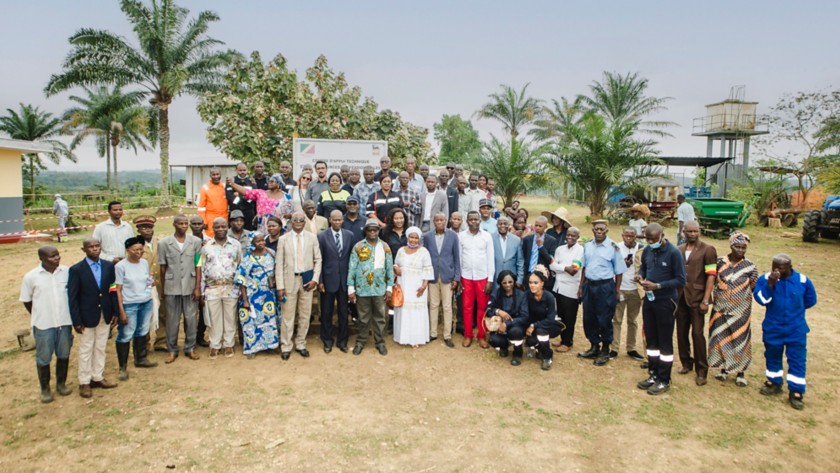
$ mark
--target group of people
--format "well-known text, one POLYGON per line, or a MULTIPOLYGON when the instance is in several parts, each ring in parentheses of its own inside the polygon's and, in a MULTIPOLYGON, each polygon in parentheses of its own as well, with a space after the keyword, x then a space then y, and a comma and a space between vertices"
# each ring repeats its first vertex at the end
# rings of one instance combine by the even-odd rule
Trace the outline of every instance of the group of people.
POLYGON ((745 258, 749 237, 739 231, 730 238, 731 253, 718 259, 715 248, 702 241, 696 221, 680 223, 681 246, 668 242, 659 223, 627 226, 617 243, 608 238, 609 226, 603 219, 592 222, 592 238, 581 245, 581 230, 572 225, 565 207, 541 214, 528 226, 529 213, 516 202, 499 212, 490 179, 471 174, 468 190, 462 167, 452 164, 437 175, 414 174, 415 162, 410 159, 399 174, 390 169, 390 159, 384 158, 377 173, 371 168, 328 174, 325 162, 315 163, 316 181, 307 170, 296 181, 290 178, 291 165, 281 162, 279 173, 267 178, 261 162, 250 177, 244 164, 237 166, 237 177, 223 185, 217 168, 203 189, 197 216, 176 215, 173 234, 161 239, 154 237, 154 216, 135 218, 136 231, 123 219, 119 201, 108 204, 109 217, 82 243, 86 258, 69 268, 61 265, 58 249, 48 245, 39 250, 40 265, 24 277, 20 299, 31 313, 42 401, 51 402, 50 361, 56 354, 57 393, 66 394, 67 361, 75 329, 80 339, 79 360, 80 396, 91 397, 91 389, 117 386, 104 378, 105 347, 111 328, 119 326, 116 344, 120 380, 128 380, 128 356, 133 351, 135 368, 156 367, 148 357, 150 332, 155 331, 155 346, 167 352, 166 364, 180 357, 179 330, 183 319, 185 357, 198 361, 196 346, 209 346, 209 358, 232 357, 237 336, 248 359, 260 352, 279 352, 281 360, 289 360, 293 352, 308 358, 307 336, 312 318, 319 317, 323 352, 350 352, 350 321, 355 322, 354 356, 362 353, 372 332, 375 349, 387 355, 386 332, 392 327, 394 342, 415 348, 440 338, 451 349, 457 325, 462 325, 462 346, 492 347, 518 367, 526 357, 539 359, 542 370, 551 370, 554 353, 568 353, 573 346, 579 305, 583 305, 583 330, 590 347, 577 355, 601 367, 617 356, 622 328, 626 324, 626 354, 646 366, 649 375, 637 385, 654 396, 670 389, 675 324, 682 373, 695 372, 696 385, 704 386, 710 368, 718 369, 718 380, 733 375, 739 387, 747 384, 744 374, 751 362, 750 325, 752 298, 768 308, 763 327, 768 377, 761 394, 781 393, 783 353, 787 352, 790 403, 801 408, 805 385, 805 310, 817 302, 811 280, 793 270, 789 256, 777 255, 771 272, 759 278, 756 266, 745 258), (645 356, 638 349, 640 311, 643 319, 645 356), (706 346, 705 317, 711 307, 710 342, 706 346), (214 195, 224 196, 225 206, 215 201, 214 195), (395 176, 400 188, 391 188, 395 176))

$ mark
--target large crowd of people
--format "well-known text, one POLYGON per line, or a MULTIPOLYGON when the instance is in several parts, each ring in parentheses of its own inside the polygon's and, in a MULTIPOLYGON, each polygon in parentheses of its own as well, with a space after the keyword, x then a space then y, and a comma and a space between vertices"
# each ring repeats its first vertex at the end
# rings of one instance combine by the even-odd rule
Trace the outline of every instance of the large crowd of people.
POLYGON ((197 216, 175 215, 171 236, 155 237, 155 217, 144 215, 126 223, 120 202, 108 203, 108 216, 83 243, 84 259, 68 268, 60 263, 60 253, 54 245, 39 248, 40 264, 23 278, 20 300, 31 314, 42 402, 53 401, 50 384, 52 356, 56 356, 56 390, 61 396, 71 393, 66 383, 73 330, 77 333, 79 394, 91 398, 93 388, 116 388, 105 376, 105 345, 115 326, 119 381, 127 381, 130 352, 136 368, 155 368, 147 350, 165 351, 167 365, 183 357, 199 361, 198 347, 209 347, 209 360, 234 357, 237 340, 245 357, 278 353, 281 360, 310 357, 307 341, 311 321, 319 320, 322 351, 361 354, 372 332, 376 352, 386 356, 389 333, 397 344, 416 348, 441 338, 446 347, 455 348, 455 333, 463 333, 461 347, 492 348, 516 367, 536 358, 544 371, 552 369, 554 356, 572 351, 580 305, 586 346, 576 357, 602 367, 620 354, 622 329, 627 332, 623 351, 648 371, 637 387, 654 396, 670 390, 675 353, 683 375, 693 371, 696 385, 706 385, 710 368, 721 382, 734 375, 737 386, 745 386, 752 355, 750 328, 752 300, 767 308, 762 330, 767 368, 762 395, 780 394, 784 382, 782 356, 787 355, 790 405, 801 410, 805 390, 806 310, 817 302, 812 281, 794 270, 789 256, 777 254, 768 273, 759 277, 757 266, 746 258, 750 237, 738 231, 729 238, 730 254, 720 257, 713 246, 702 241, 692 213, 681 209, 676 246, 658 223, 645 223, 646 206, 633 206, 631 222, 614 242, 606 220, 594 220, 588 241, 563 207, 538 215, 529 226, 529 212, 516 201, 499 210, 492 177, 465 173, 462 165, 450 164, 436 175, 410 158, 398 173, 386 156, 378 168, 331 170, 320 160, 294 180, 289 162, 279 163, 279 173, 268 176, 264 163, 237 165, 236 176, 223 183, 220 169, 213 169, 200 194, 197 216), (705 322, 710 311, 708 347, 705 322), (676 326, 677 353, 672 345, 676 326), (357 332, 351 346, 351 327, 357 332))

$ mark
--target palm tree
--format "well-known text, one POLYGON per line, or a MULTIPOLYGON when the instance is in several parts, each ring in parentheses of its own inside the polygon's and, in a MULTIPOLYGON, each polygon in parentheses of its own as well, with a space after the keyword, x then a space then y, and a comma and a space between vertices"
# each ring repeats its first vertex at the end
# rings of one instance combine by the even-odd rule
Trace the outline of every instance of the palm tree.
POLYGON ((218 88, 224 71, 235 60, 241 57, 238 52, 215 50, 224 43, 206 35, 210 23, 220 20, 219 15, 209 11, 202 11, 194 19, 188 19, 189 10, 175 4, 174 0, 151 0, 147 3, 136 0, 121 0, 121 9, 131 24, 138 42, 137 46, 130 44, 122 37, 108 31, 84 27, 68 39, 73 48, 64 63, 62 73, 51 76, 45 90, 48 95, 53 95, 76 86, 90 86, 102 84, 135 85, 146 91, 151 104, 157 108, 160 146, 160 165, 162 178, 161 205, 170 205, 169 146, 170 136, 168 110, 174 99, 184 93, 198 95, 218 88))
POLYGON ((503 199, 503 206, 508 206, 514 199, 516 195, 533 189, 540 188, 544 183, 543 158, 546 148, 542 147, 533 148, 523 140, 519 139, 506 143, 491 134, 491 140, 485 144, 481 157, 474 162, 475 167, 483 173, 495 179, 497 192, 503 199))
POLYGON ((119 192, 119 183, 117 159, 117 151, 119 147, 132 150, 136 153, 138 147, 145 151, 149 150, 153 145, 156 132, 154 125, 150 127, 150 123, 154 123, 154 116, 150 117, 149 109, 141 107, 131 107, 120 111, 110 118, 110 144, 112 151, 114 170, 114 188, 119 192))
POLYGON ((571 102, 565 96, 559 100, 551 99, 551 107, 547 106, 541 107, 539 114, 533 122, 534 128, 528 133, 539 141, 548 141, 558 139, 563 139, 565 131, 568 127, 575 124, 580 118, 583 112, 580 97, 571 102))
POLYGON ((523 128, 532 122, 541 108, 541 101, 526 95, 528 83, 518 92, 510 86, 502 84, 500 93, 493 93, 488 96, 491 100, 480 108, 475 115, 480 119, 493 119, 501 122, 505 131, 509 132, 512 140, 516 140, 523 128))
MULTIPOLYGON (((7 108, 7 115, 0 117, 0 131, 8 134, 10 138, 15 139, 41 142, 51 145, 55 151, 45 155, 54 163, 59 164, 62 156, 76 163, 77 158, 64 143, 54 138, 63 134, 62 121, 48 112, 43 112, 37 106, 20 104, 20 113, 7 108)), ((35 178, 40 170, 46 169, 39 152, 22 156, 22 160, 28 165, 24 171, 28 178, 30 188, 29 192, 34 198, 35 190, 35 178)))
POLYGON ((603 72, 604 77, 602 82, 594 82, 590 87, 591 97, 583 96, 578 97, 579 101, 589 109, 602 115, 608 124, 616 124, 620 125, 633 123, 639 132, 661 137, 668 137, 673 136, 662 129, 677 124, 669 121, 649 121, 644 119, 647 116, 666 109, 665 104, 673 98, 667 97, 660 98, 645 96, 649 80, 639 77, 637 73, 628 73, 624 75, 612 72, 603 72))
POLYGON ((111 163, 112 151, 111 143, 114 137, 112 132, 113 124, 121 114, 128 110, 145 110, 139 106, 145 96, 145 92, 137 91, 125 93, 117 86, 110 89, 105 86, 100 86, 94 90, 84 86, 85 97, 73 95, 68 98, 79 105, 65 111, 64 118, 68 131, 75 135, 70 144, 70 150, 74 149, 90 136, 96 138, 96 147, 100 157, 106 157, 106 184, 109 191, 113 189, 112 182, 112 167, 111 163))

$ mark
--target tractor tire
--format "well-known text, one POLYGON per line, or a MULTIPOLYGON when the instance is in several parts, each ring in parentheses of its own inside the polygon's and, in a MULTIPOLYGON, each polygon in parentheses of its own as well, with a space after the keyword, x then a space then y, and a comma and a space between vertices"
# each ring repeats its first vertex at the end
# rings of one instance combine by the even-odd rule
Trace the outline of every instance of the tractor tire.
POLYGON ((805 213, 802 234, 803 241, 808 242, 815 243, 819 241, 819 232, 818 228, 821 218, 821 212, 818 210, 812 210, 805 213))
POLYGON ((790 228, 790 227, 794 227, 796 223, 796 217, 793 213, 789 213, 783 216, 782 220, 783 226, 790 228))

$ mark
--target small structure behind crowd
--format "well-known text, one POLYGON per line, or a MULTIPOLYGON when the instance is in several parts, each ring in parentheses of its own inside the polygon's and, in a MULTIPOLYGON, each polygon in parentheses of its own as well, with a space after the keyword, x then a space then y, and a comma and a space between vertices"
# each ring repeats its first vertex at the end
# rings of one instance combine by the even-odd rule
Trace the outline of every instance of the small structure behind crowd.
POLYGON ((223 156, 213 156, 209 157, 203 156, 204 157, 179 158, 175 158, 170 161, 170 168, 185 168, 185 199, 187 203, 196 204, 201 186, 208 182, 210 178, 210 169, 217 167, 221 170, 222 178, 223 183, 227 177, 234 177, 236 174, 236 166, 238 162, 223 156))
POLYGON ((0 243, 11 243, 20 240, 24 235, 22 179, 21 166, 21 156, 30 153, 49 153, 53 151, 53 147, 47 144, 23 140, 0 138, 0 243))

